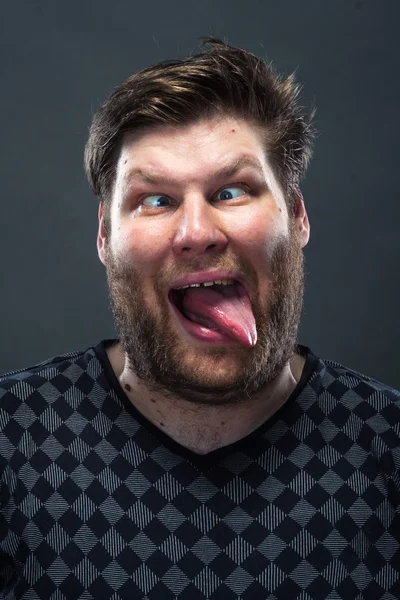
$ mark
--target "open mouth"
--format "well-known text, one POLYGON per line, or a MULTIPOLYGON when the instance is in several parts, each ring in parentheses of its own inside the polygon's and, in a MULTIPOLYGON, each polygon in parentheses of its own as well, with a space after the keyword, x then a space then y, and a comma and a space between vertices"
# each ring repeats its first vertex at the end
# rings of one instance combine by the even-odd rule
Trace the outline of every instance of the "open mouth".
POLYGON ((174 308, 179 320, 188 333, 195 337, 204 341, 219 343, 231 343, 235 342, 248 347, 254 346, 256 342, 256 331, 254 318, 249 297, 243 285, 237 281, 230 279, 224 279, 191 284, 169 290, 169 300, 174 308))
POLYGON ((227 294, 227 285, 230 288, 228 294, 231 294, 233 290, 233 285, 235 289, 238 284, 232 280, 218 280, 214 282, 208 282, 200 284, 193 284, 170 290, 170 299, 183 316, 185 318, 195 323, 200 324, 211 329, 218 330, 218 328, 212 320, 208 319, 205 314, 197 313, 193 312, 190 306, 185 298, 188 294, 193 295, 193 293, 187 290, 197 290, 200 288, 207 288, 207 291, 215 292, 224 296, 227 294))

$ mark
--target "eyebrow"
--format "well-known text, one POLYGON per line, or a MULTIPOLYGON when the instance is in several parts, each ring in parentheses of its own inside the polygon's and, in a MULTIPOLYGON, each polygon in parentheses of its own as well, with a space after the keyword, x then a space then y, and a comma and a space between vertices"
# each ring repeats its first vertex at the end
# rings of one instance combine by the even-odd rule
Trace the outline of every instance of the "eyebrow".
MULTIPOLYGON (((222 179, 232 177, 245 168, 251 168, 256 171, 262 176, 264 176, 264 171, 260 162, 256 157, 247 155, 241 155, 231 162, 215 171, 212 175, 212 179, 222 179)), ((157 185, 168 182, 174 182, 168 175, 165 176, 158 174, 154 171, 137 167, 132 167, 127 173, 124 178, 125 184, 135 181, 152 185, 157 185)))

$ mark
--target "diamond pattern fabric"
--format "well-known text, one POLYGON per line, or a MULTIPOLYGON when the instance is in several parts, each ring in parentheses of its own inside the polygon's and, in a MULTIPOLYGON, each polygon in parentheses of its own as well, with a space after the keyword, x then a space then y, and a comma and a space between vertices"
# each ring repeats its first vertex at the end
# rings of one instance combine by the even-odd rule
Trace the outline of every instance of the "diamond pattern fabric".
POLYGON ((395 599, 400 597, 400 394, 391 388, 333 362, 316 358, 306 347, 298 348, 307 357, 303 376, 289 400, 267 423, 239 442, 201 457, 176 444, 135 410, 123 392, 111 368, 104 348, 112 341, 106 339, 93 349, 58 356, 30 368, 0 377, 0 597, 7 599, 51 600, 98 599, 188 600, 343 599, 395 599))

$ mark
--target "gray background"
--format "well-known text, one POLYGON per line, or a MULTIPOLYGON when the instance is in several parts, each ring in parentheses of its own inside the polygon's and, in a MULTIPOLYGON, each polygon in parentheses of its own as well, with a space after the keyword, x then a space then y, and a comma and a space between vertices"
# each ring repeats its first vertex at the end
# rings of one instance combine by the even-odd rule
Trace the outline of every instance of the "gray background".
POLYGON ((114 334, 104 270, 96 255, 97 203, 84 180, 82 154, 92 113, 111 91, 131 73, 160 59, 181 57, 196 49, 199 36, 215 35, 268 58, 286 74, 296 69, 298 78, 304 85, 304 103, 316 102, 318 135, 314 159, 302 187, 312 226, 311 242, 306 250, 307 280, 304 315, 299 340, 317 352, 400 388, 398 337, 400 320, 398 308, 400 211, 398 194, 400 76, 399 0, 229 0, 130 2, 104 0, 56 2, 41 0, 10 0, 1 4, 1 111, 1 288, 1 324, 0 373, 30 365, 58 353, 84 348, 114 334))

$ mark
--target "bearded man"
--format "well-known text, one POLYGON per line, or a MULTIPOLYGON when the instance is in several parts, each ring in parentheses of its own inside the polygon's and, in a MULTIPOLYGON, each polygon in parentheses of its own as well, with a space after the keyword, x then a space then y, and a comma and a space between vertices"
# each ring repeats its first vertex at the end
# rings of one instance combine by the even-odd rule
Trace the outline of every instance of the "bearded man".
POLYGON ((299 185, 310 159, 313 134, 311 119, 299 106, 295 79, 279 77, 268 64, 246 51, 209 39, 206 51, 185 59, 154 65, 127 79, 95 114, 85 152, 85 166, 90 185, 99 199, 98 255, 105 266, 118 339, 106 340, 84 351, 60 355, 31 368, 8 374, 0 380, 1 452, 1 591, 4 598, 222 599, 309 598, 400 598, 399 511, 399 392, 334 362, 323 360, 296 342, 303 297, 303 248, 308 243, 310 227, 299 185))

